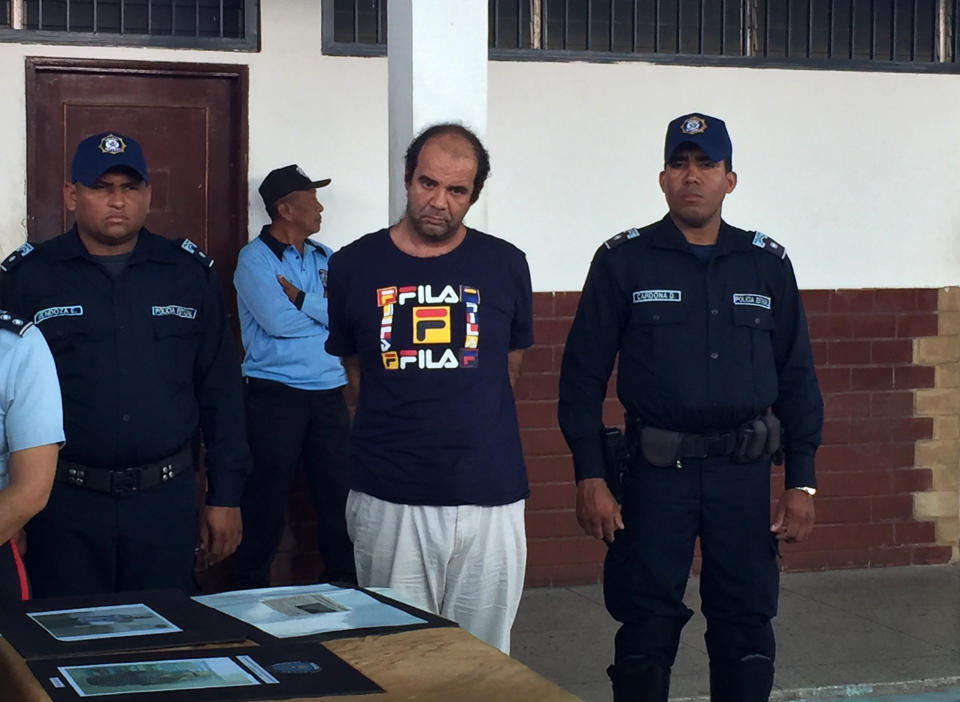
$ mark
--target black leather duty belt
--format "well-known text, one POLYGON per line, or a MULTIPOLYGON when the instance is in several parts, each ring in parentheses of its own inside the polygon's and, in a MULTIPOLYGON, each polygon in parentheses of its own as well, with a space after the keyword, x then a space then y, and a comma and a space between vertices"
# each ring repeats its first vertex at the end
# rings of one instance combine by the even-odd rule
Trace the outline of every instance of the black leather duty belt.
POLYGON ((678 458, 702 458, 728 456, 737 448, 737 432, 725 432, 704 435, 692 434, 683 434, 680 443, 678 458))
POLYGON ((148 464, 117 469, 94 468, 64 460, 59 460, 56 473, 56 481, 116 496, 130 496, 170 480, 193 466, 193 456, 192 443, 188 443, 176 453, 160 461, 148 464))

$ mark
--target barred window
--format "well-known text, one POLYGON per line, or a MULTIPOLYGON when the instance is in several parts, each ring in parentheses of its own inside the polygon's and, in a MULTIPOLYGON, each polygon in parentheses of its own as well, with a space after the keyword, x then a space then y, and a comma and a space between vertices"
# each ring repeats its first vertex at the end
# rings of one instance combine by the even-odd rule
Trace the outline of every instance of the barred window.
POLYGON ((224 49, 257 49, 259 7, 256 0, 0 0, 0 39, 7 41, 35 41, 57 43, 119 44, 224 49))
MULTIPOLYGON (((559 60, 619 60, 633 58, 649 61, 733 65, 910 70, 956 70, 958 63, 958 0, 489 0, 489 43, 492 58, 559 60)), ((326 52, 368 55, 385 52, 387 0, 324 0, 324 44, 326 52)))

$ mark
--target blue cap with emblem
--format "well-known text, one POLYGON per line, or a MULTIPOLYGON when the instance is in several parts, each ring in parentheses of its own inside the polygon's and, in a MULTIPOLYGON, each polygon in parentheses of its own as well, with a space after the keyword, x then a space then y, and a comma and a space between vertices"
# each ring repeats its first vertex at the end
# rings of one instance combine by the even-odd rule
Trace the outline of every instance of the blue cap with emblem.
POLYGON ((145 182, 149 182, 145 159, 140 145, 133 139, 115 132, 104 132, 84 139, 78 144, 71 163, 70 178, 72 183, 80 183, 91 188, 99 177, 111 169, 121 167, 129 168, 138 174, 145 182))
POLYGON ((665 141, 664 162, 668 162, 678 147, 685 143, 689 143, 701 148, 710 160, 717 162, 732 159, 732 144, 723 120, 700 113, 694 113, 681 116, 670 122, 667 129, 665 141))

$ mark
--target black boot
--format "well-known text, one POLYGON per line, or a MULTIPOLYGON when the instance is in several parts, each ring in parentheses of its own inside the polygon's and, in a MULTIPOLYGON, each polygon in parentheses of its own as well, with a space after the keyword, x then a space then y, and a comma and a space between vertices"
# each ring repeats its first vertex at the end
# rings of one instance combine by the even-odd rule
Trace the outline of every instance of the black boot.
POLYGON ((773 685, 774 671, 773 661, 766 656, 759 654, 750 654, 737 661, 724 662, 710 665, 710 674, 711 702, 767 702, 773 685))
POLYGON ((670 667, 665 667, 646 656, 628 656, 608 667, 607 672, 613 684, 614 702, 667 702, 668 698, 670 678, 670 667))

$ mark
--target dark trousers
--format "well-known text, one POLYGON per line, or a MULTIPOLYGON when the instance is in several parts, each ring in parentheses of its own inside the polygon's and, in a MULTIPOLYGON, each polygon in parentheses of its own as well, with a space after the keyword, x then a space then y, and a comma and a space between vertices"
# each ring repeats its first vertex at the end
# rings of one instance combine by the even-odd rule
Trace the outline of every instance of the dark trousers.
POLYGON ((26 561, 35 598, 160 588, 178 588, 190 593, 196 590, 194 575, 194 552, 197 534, 196 496, 193 470, 186 470, 169 482, 154 486, 132 496, 117 497, 58 482, 54 484, 47 506, 28 523, 26 561))
POLYGON ((707 621, 706 644, 712 664, 739 660, 750 653, 774 658, 775 648, 771 619, 776 615, 779 581, 777 542, 770 532, 770 464, 735 464, 723 459, 684 459, 682 469, 653 467, 641 460, 626 479, 623 506, 624 530, 617 532, 606 557, 604 590, 607 609, 623 625, 616 636, 616 661, 631 655, 646 656, 669 668, 674 662, 682 628, 693 613, 682 601, 693 557, 695 541, 699 535, 702 560, 700 587, 703 612, 707 621))
POLYGON ((243 588, 268 587, 270 567, 282 535, 290 492, 298 463, 302 457, 306 479, 318 519, 318 549, 325 565, 324 579, 355 581, 356 575, 352 545, 346 531, 345 509, 349 475, 347 444, 349 420, 341 389, 308 391, 265 380, 248 378, 245 385, 249 441, 254 461, 254 470, 248 480, 242 502, 243 540, 233 559, 234 586, 243 588))
POLYGON ((9 541, 0 545, 0 603, 26 600, 30 598, 30 589, 24 565, 13 539, 9 541))

